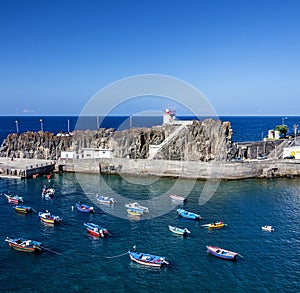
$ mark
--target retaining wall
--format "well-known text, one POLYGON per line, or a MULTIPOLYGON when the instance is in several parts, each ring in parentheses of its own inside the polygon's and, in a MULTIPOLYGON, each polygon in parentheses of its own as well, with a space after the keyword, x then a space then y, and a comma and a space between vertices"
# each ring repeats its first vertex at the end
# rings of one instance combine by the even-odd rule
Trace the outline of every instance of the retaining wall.
POLYGON ((123 174, 129 174, 135 176, 148 176, 171 177, 178 177, 195 179, 241 179, 259 177, 269 177, 291 175, 300 175, 300 162, 293 160, 289 161, 283 160, 268 160, 227 163, 188 161, 151 160, 136 159, 115 159, 95 159, 77 160, 64 162, 63 171, 69 172, 90 173, 123 174))

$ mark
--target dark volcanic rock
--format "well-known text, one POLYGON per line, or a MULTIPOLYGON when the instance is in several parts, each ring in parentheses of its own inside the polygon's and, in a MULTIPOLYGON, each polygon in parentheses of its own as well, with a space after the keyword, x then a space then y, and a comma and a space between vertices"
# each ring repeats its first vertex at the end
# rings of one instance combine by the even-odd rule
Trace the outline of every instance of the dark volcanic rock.
POLYGON ((183 126, 177 134, 178 125, 166 125, 149 128, 133 128, 122 131, 101 128, 95 131, 88 130, 80 131, 75 131, 70 135, 58 135, 48 132, 27 132, 20 134, 9 134, 0 147, 0 156, 7 156, 21 158, 50 159, 53 160, 59 159, 61 151, 74 151, 79 154, 82 153, 83 148, 92 148, 113 149, 113 153, 114 157, 128 157, 136 159, 147 159, 149 155, 149 145, 153 145, 162 146, 155 156, 155 159, 205 161, 213 160, 220 161, 225 161, 236 155, 237 151, 236 145, 232 141, 232 130, 229 122, 222 122, 218 120, 207 119, 203 121, 194 121, 189 125, 183 126), (169 141, 168 138, 173 137, 169 141))

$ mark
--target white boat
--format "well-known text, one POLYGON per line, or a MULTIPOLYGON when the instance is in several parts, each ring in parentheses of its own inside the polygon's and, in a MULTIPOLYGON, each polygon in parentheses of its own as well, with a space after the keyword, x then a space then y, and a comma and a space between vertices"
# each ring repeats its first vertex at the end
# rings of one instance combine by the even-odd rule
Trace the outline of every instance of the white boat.
POLYGON ((185 198, 175 194, 170 194, 170 197, 172 200, 184 202, 187 200, 185 198))
POLYGON ((273 232, 274 230, 275 229, 271 226, 262 226, 262 230, 265 231, 273 232))
POLYGON ((173 226, 170 226, 169 224, 169 230, 175 234, 185 236, 189 235, 191 232, 186 228, 184 228, 184 229, 173 226))
POLYGON ((42 191, 42 197, 46 198, 47 199, 52 198, 54 196, 55 190, 54 188, 46 188, 46 187, 45 185, 42 191))
POLYGON ((110 197, 105 196, 98 194, 96 196, 97 200, 99 203, 108 204, 114 204, 114 199, 110 197))
POLYGON ((145 212, 149 212, 149 209, 146 207, 142 206, 138 203, 136 202, 131 203, 125 204, 125 207, 130 210, 137 212, 143 213, 145 212))

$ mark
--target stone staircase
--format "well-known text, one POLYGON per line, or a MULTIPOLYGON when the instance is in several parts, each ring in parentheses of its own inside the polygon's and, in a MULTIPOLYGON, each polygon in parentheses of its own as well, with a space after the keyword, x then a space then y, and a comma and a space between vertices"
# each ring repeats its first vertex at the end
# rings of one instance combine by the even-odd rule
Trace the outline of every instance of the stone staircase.
POLYGON ((269 153, 268 158, 274 159, 278 159, 282 158, 283 153, 283 149, 287 147, 293 146, 294 142, 294 140, 284 140, 283 142, 276 147, 275 148, 272 152, 269 153))
POLYGON ((164 147, 170 143, 177 137, 180 132, 184 130, 187 124, 188 123, 184 123, 177 128, 176 129, 173 133, 166 138, 161 144, 157 146, 156 150, 149 155, 148 160, 154 159, 156 157, 157 153, 159 153, 164 147))

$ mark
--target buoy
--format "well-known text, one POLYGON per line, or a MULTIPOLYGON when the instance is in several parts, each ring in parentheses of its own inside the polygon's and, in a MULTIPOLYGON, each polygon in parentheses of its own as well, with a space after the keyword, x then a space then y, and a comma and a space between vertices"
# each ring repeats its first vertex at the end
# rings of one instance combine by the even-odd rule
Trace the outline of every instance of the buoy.
POLYGON ((74 209, 74 206, 71 207, 73 212, 74 209))

